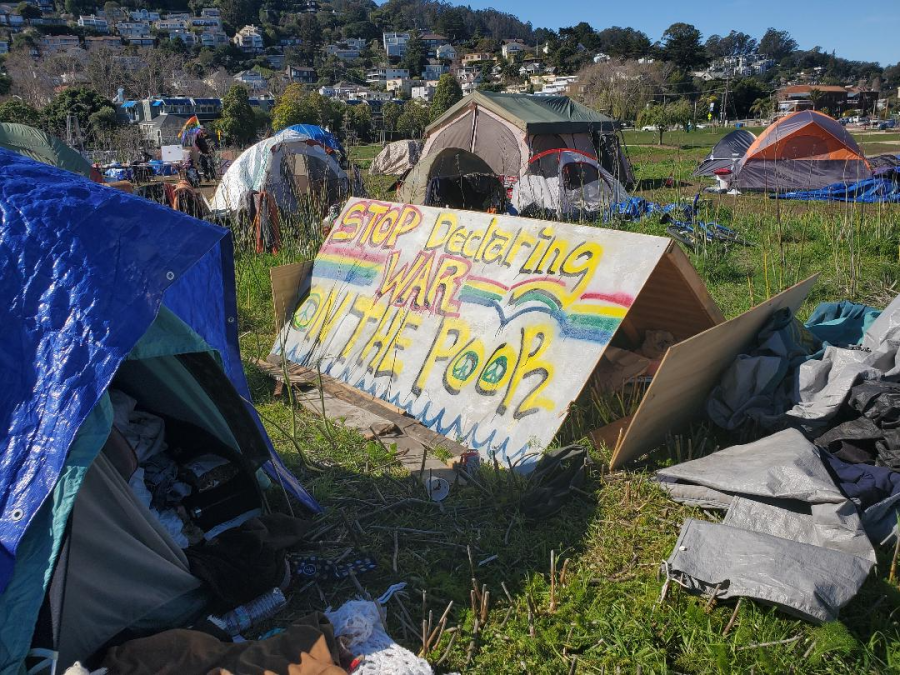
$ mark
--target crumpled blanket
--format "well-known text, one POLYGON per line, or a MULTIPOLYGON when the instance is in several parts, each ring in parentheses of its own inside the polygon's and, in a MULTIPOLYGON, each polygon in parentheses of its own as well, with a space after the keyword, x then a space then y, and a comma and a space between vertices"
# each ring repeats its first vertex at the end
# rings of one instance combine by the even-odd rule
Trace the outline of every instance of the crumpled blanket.
POLYGON ((348 601, 336 611, 326 611, 326 615, 334 626, 335 635, 341 638, 349 651, 358 657, 363 657, 360 666, 353 671, 354 675, 431 675, 433 671, 427 661, 418 657, 395 642, 386 632, 382 624, 378 608, 373 601, 348 601))

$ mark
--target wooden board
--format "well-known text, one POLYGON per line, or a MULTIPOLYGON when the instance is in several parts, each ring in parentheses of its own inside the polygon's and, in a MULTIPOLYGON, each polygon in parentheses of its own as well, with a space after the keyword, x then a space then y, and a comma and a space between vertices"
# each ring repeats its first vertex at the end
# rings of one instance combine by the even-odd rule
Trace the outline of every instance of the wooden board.
POLYGON ((413 474, 423 472, 423 480, 430 476, 441 477, 452 483, 460 478, 454 470, 437 458, 436 449, 444 450, 455 456, 462 454, 466 448, 426 428, 395 406, 315 371, 292 364, 282 364, 278 355, 270 355, 268 360, 255 359, 255 366, 277 381, 289 383, 296 391, 296 399, 306 410, 353 429, 370 439, 376 438, 386 446, 397 445, 399 462, 413 474))
POLYGON ((705 402, 710 392, 737 356, 745 351, 775 311, 788 306, 796 312, 805 300, 816 280, 814 275, 739 316, 709 329, 670 348, 664 357, 660 367, 612 458, 611 467, 617 468, 649 451, 664 441, 667 433, 682 429, 690 421, 705 411, 705 402))
MULTIPOLYGON (((271 350, 297 364, 314 367, 355 388, 394 403, 434 431, 501 461, 535 460, 553 438, 608 345, 664 258, 667 277, 658 281, 649 297, 666 297, 679 335, 692 335, 715 323, 714 304, 701 285, 694 289, 680 269, 671 240, 628 232, 507 216, 351 199, 316 257, 310 289, 271 350)), ((665 327, 653 324, 646 312, 647 329, 665 327)))
POLYGON ((276 330, 280 332, 287 318, 293 311, 297 303, 308 291, 313 265, 313 261, 304 261, 271 268, 270 273, 276 330))

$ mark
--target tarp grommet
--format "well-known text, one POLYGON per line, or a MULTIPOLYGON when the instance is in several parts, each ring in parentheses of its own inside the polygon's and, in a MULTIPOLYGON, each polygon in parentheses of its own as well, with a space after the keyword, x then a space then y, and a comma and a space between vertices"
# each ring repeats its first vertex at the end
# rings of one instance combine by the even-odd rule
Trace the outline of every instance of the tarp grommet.
POLYGON ((24 512, 21 508, 17 508, 11 512, 10 517, 12 521, 17 522, 21 520, 24 516, 24 512))
POLYGON ((172 281, 175 279, 175 275, 173 271, 168 271, 165 276, 168 281, 172 281))

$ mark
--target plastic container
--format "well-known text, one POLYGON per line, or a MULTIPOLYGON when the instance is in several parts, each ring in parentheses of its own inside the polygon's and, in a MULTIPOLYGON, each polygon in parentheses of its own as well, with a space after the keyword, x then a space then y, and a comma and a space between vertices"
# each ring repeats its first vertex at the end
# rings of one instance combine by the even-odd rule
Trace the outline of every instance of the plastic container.
POLYGON ((282 591, 278 588, 274 588, 253 600, 228 612, 220 617, 212 617, 215 623, 219 624, 232 636, 236 635, 265 620, 274 616, 288 604, 282 591))

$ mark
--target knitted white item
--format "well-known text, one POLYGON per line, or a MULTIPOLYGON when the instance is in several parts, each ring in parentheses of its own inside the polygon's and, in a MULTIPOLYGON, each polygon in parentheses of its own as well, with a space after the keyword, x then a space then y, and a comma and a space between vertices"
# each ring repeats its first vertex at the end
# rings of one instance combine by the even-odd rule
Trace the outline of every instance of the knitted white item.
POLYGON ((392 640, 383 627, 378 609, 373 601, 349 601, 335 611, 326 611, 326 615, 335 628, 335 635, 346 639, 348 649, 355 656, 364 657, 360 667, 354 671, 354 675, 432 675, 432 670, 427 661, 421 659, 392 640))

